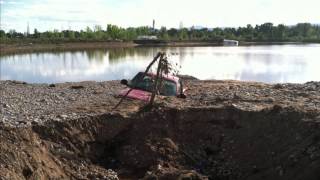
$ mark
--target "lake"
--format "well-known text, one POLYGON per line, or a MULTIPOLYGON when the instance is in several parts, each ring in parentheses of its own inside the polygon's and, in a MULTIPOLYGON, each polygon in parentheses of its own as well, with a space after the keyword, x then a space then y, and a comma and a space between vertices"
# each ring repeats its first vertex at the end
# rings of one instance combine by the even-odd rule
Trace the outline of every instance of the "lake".
POLYGON ((187 74, 203 80, 208 79, 215 79, 224 80, 228 79, 250 81, 257 81, 271 83, 302 83, 310 81, 320 81, 320 44, 291 44, 289 45, 269 45, 226 47, 144 47, 90 50, 72 51, 60 51, 5 55, 0 56, 0 80, 14 80, 25 81, 31 83, 48 83, 69 82, 93 80, 98 81, 129 79, 135 75, 138 71, 143 71, 159 50, 167 52, 170 61, 174 64, 178 64, 177 68, 181 74, 187 74))

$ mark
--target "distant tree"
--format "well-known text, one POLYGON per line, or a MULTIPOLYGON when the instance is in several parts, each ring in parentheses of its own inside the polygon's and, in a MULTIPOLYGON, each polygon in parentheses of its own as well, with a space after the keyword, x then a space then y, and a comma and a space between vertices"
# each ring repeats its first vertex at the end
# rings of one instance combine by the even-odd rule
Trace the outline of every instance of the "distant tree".
POLYGON ((95 36, 91 28, 87 26, 86 29, 86 38, 89 39, 93 39, 95 36))
POLYGON ((274 33, 275 31, 274 35, 276 40, 281 41, 286 40, 287 38, 287 34, 286 30, 287 32, 286 28, 287 29, 285 25, 281 24, 280 24, 275 28, 274 33))
POLYGON ((0 29, 0 37, 1 39, 5 39, 6 38, 6 34, 5 31, 0 29))
POLYGON ((87 33, 85 31, 81 30, 79 34, 80 40, 84 40, 87 39, 87 33))
POLYGON ((128 41, 133 40, 137 38, 137 33, 135 29, 135 28, 130 27, 125 30, 125 34, 124 39, 126 40, 130 40, 128 41))
POLYGON ((137 27, 136 30, 138 36, 143 35, 151 35, 152 33, 152 29, 146 26, 141 26, 143 27, 137 27))
POLYGON ((265 23, 261 25, 259 29, 260 34, 261 32, 262 38, 265 41, 269 40, 273 40, 274 39, 273 30, 273 24, 271 23, 265 23))
POLYGON ((295 28, 298 35, 304 37, 309 37, 312 33, 312 25, 309 23, 298 23, 295 28))
POLYGON ((183 28, 179 30, 179 40, 188 40, 189 39, 188 34, 188 29, 184 28, 183 28))
POLYGON ((167 31, 167 32, 171 40, 173 39, 177 39, 178 37, 178 30, 176 29, 172 28, 167 31))
POLYGON ((254 33, 255 31, 253 27, 249 24, 244 28, 243 27, 243 32, 241 33, 240 34, 243 39, 244 37, 244 40, 248 41, 252 41, 254 38, 255 33, 254 35, 254 33))
POLYGON ((110 37, 114 40, 116 39, 120 39, 121 35, 121 31, 119 27, 115 25, 108 24, 107 27, 107 32, 110 37))
MULTIPOLYGON (((245 41, 299 41, 320 42, 320 29, 319 25, 315 25, 308 23, 299 23, 293 26, 288 26, 281 24, 275 26, 271 23, 264 23, 264 24, 253 26, 249 24, 245 27, 231 28, 217 28, 210 29, 206 28, 198 29, 194 27, 190 28, 183 28, 179 29, 173 28, 167 30, 166 26, 159 29, 153 29, 147 26, 124 28, 112 24, 108 24, 106 30, 103 30, 101 26, 97 25, 92 28, 86 26, 86 29, 78 31, 66 30, 59 32, 58 30, 42 32, 42 33, 35 29, 31 37, 40 41, 53 41, 58 40, 69 41, 104 40, 120 40, 131 41, 141 35, 155 35, 159 38, 165 40, 220 40, 224 38, 245 41)), ((7 40, 4 42, 17 41, 29 41, 30 39, 25 37, 22 33, 16 32, 13 28, 6 33, 4 30, 0 30, 0 38, 7 40)))
POLYGON ((40 38, 40 34, 36 28, 35 27, 34 32, 32 36, 34 38, 40 38))
POLYGON ((10 29, 8 33, 7 34, 8 37, 11 38, 15 38, 16 36, 16 31, 14 29, 10 29))
POLYGON ((103 34, 102 27, 99 25, 95 25, 94 30, 94 38, 98 40, 102 39, 103 38, 103 34))
POLYGON ((234 28, 226 28, 223 30, 223 34, 225 38, 230 39, 236 39, 236 29, 234 28))
POLYGON ((63 33, 60 33, 59 30, 55 29, 54 29, 52 34, 54 39, 64 38, 63 37, 63 33))
POLYGON ((160 38, 164 40, 169 40, 169 37, 166 27, 161 27, 158 33, 159 38, 160 38))
POLYGON ((67 30, 62 32, 63 33, 65 38, 67 38, 71 40, 74 40, 76 37, 75 32, 71 30, 67 30))

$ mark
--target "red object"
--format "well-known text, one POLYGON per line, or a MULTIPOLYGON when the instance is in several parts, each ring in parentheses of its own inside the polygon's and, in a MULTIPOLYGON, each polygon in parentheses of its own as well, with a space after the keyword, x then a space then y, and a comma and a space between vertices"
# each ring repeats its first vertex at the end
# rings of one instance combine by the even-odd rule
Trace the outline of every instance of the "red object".
MULTIPOLYGON (((128 92, 131 88, 127 88, 121 91, 120 90, 119 96, 124 96, 127 94, 126 98, 127 97, 132 99, 136 99, 141 100, 147 102, 150 100, 151 96, 152 93, 146 90, 136 88, 132 88, 132 90, 128 93, 128 92)), ((180 84, 179 77, 178 77, 171 75, 163 75, 163 79, 168 81, 174 84, 175 86, 176 91, 175 92, 175 96, 178 96, 180 93, 180 84)), ((157 75, 153 73, 147 73, 146 76, 150 77, 154 77, 157 75)), ((139 72, 136 76, 137 76, 143 72, 139 72)))
MULTIPOLYGON (((126 97, 134 99, 136 99, 148 102, 149 101, 151 96, 151 92, 141 90, 137 89, 132 89, 131 91, 126 97)), ((131 88, 127 88, 123 90, 122 90, 119 95, 121 96, 125 96, 130 89, 131 88)))

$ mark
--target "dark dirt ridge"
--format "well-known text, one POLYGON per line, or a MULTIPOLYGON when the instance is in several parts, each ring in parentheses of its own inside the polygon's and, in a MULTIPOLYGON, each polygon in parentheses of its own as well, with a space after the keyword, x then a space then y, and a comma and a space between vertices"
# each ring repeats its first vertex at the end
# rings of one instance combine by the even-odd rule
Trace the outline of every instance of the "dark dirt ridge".
POLYGON ((288 179, 320 179, 320 139, 319 122, 309 121, 316 118, 315 114, 300 112, 293 108, 284 108, 277 106, 259 111, 244 111, 231 106, 225 107, 195 108, 176 109, 157 107, 149 112, 138 112, 127 117, 117 114, 107 114, 69 121, 53 121, 40 125, 22 128, 4 127, 0 126, 1 151, 0 158, 0 178, 5 179, 137 179, 141 178, 150 179, 288 179))

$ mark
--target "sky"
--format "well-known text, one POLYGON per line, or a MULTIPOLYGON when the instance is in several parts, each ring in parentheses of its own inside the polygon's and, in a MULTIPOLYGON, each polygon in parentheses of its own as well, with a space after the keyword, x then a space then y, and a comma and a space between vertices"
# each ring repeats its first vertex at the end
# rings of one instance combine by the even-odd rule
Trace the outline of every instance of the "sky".
POLYGON ((64 30, 68 29, 77 30, 84 29, 88 26, 100 25, 105 29, 108 24, 113 24, 124 27, 152 26, 153 19, 155 19, 157 29, 163 26, 176 28, 180 27, 181 22, 184 27, 198 26, 209 27, 237 27, 241 26, 260 24, 267 22, 271 22, 276 25, 282 23, 288 25, 293 25, 302 22, 308 22, 316 24, 320 24, 320 0, 0 0, 1 29, 6 30, 14 29, 20 32, 26 32, 28 22, 31 32, 35 28, 42 32, 49 30, 64 30))

